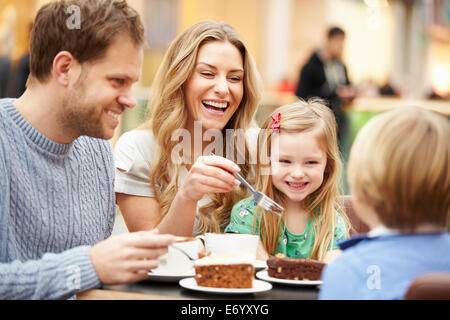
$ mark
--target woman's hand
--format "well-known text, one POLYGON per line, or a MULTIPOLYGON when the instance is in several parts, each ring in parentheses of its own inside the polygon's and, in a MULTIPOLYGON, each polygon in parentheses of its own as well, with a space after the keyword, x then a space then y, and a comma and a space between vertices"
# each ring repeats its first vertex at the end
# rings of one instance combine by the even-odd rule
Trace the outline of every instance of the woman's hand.
POLYGON ((223 157, 217 156, 200 156, 192 166, 183 184, 180 189, 180 195, 185 199, 193 201, 199 201, 206 193, 220 193, 229 192, 236 188, 241 183, 232 175, 236 172, 240 171, 239 167, 233 162, 223 157))

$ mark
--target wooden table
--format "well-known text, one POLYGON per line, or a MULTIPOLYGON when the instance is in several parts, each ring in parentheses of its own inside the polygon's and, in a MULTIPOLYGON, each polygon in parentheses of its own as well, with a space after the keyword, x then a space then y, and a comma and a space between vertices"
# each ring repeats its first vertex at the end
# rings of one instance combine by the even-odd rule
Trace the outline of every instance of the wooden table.
POLYGON ((158 282, 147 280, 137 283, 124 285, 106 286, 102 289, 95 289, 86 291, 78 294, 76 299, 83 300, 173 300, 210 299, 221 300, 225 299, 242 300, 316 300, 319 292, 318 287, 305 287, 289 286, 273 283, 273 288, 269 291, 260 293, 240 295, 222 295, 193 291, 182 288, 177 282, 172 283, 158 282))

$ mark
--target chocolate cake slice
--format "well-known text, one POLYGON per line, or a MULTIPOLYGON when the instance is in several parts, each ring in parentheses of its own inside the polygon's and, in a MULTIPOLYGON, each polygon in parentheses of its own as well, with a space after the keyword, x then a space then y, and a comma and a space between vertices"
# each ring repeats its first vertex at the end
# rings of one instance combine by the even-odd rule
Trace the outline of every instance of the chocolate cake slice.
POLYGON ((311 259, 299 259, 283 257, 275 256, 277 257, 272 257, 267 260, 268 270, 268 276, 282 279, 297 280, 320 280, 322 270, 325 265, 326 264, 319 261, 311 259))

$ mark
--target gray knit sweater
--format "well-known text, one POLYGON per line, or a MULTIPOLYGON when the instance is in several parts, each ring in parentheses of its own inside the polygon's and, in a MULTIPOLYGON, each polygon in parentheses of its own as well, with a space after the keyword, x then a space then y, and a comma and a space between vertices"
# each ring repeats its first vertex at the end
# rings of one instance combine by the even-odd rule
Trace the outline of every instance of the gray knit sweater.
POLYGON ((73 298, 77 292, 100 286, 100 282, 90 259, 89 252, 92 245, 110 236, 114 222, 115 208, 115 198, 113 189, 114 173, 112 150, 108 141, 81 136, 70 144, 59 144, 43 136, 24 119, 14 106, 11 99, 0 99, 0 299, 62 299, 73 298))

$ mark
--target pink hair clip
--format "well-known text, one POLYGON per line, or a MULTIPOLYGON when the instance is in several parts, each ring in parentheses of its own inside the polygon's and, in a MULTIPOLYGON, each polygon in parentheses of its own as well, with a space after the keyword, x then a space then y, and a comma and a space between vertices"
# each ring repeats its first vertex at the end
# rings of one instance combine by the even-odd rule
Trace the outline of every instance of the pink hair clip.
POLYGON ((280 126, 281 114, 279 113, 276 114, 271 116, 271 117, 273 121, 270 127, 270 129, 279 131, 280 130, 280 126))

